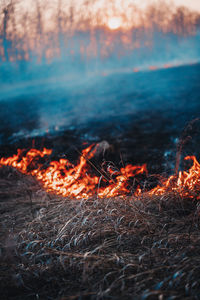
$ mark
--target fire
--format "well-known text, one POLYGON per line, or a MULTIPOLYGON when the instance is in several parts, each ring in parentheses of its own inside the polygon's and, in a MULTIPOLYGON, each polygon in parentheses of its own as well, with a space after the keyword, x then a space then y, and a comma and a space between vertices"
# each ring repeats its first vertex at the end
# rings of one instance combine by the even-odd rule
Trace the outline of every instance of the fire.
POLYGON ((179 171, 178 176, 174 175, 171 176, 167 179, 163 181, 162 185, 159 185, 149 192, 152 194, 161 195, 169 191, 171 191, 178 194, 183 197, 200 199, 200 194, 199 196, 200 188, 200 165, 195 156, 188 156, 184 158, 186 159, 184 160, 192 160, 193 164, 191 168, 186 172, 187 171, 179 171))
MULTIPOLYGON (((118 171, 112 170, 109 166, 107 171, 99 170, 95 167, 98 174, 98 176, 91 171, 91 164, 90 159, 94 156, 95 152, 94 144, 83 150, 79 160, 76 165, 71 164, 67 159, 61 159, 58 161, 51 161, 45 169, 44 164, 40 161, 44 159, 46 163, 53 151, 45 148, 42 151, 34 149, 29 150, 26 154, 24 150, 18 149, 17 155, 7 158, 0 158, 0 167, 5 166, 11 166, 23 173, 34 176, 39 181, 40 181, 47 192, 52 192, 58 195, 61 195, 65 197, 88 198, 97 195, 100 197, 113 197, 123 195, 130 193, 129 184, 130 179, 142 174, 147 173, 146 166, 136 166, 128 165, 118 171)), ((139 188, 134 192, 138 193, 139 188)))
MULTIPOLYGON (((142 176, 147 176, 148 172, 145 164, 138 166, 128 165, 118 170, 114 169, 109 165, 106 170, 97 168, 91 161, 95 154, 95 147, 92 145, 82 151, 78 162, 75 166, 67 160, 62 158, 57 161, 50 161, 51 150, 45 148, 41 151, 36 149, 31 149, 27 152, 18 148, 17 154, 7 158, 0 158, 0 167, 5 166, 11 166, 23 173, 34 176, 43 186, 47 192, 51 192, 65 197, 78 198, 88 198, 96 195, 101 198, 106 198, 133 194, 138 197, 142 192, 142 188, 138 179, 142 176)), ((197 192, 200 191, 200 165, 195 156, 188 156, 184 159, 193 161, 192 167, 187 171, 180 171, 178 175, 173 175, 166 179, 159 185, 147 192, 151 195, 161 195, 167 192, 172 192, 177 193, 183 197, 200 199, 197 192)))

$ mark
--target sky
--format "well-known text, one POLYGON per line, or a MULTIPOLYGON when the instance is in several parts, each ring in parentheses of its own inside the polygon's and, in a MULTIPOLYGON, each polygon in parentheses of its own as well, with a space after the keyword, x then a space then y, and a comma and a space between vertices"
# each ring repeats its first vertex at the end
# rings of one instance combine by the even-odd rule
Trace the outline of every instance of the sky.
MULTIPOLYGON (((32 16, 37 10, 37 3, 39 3, 43 14, 43 20, 45 24, 45 29, 51 29, 54 25, 52 16, 58 12, 58 4, 59 2, 66 17, 66 12, 70 14, 70 6, 73 7, 73 23, 75 27, 79 22, 81 20, 90 20, 90 26, 104 25, 111 29, 124 28, 129 28, 132 26, 136 26, 140 23, 143 9, 150 4, 159 3, 162 7, 164 3, 169 4, 169 8, 173 10, 177 6, 185 6, 194 11, 200 12, 200 0, 36 0, 15 0, 14 3, 17 3, 16 12, 16 18, 20 17, 27 14, 30 21, 32 16)), ((0 0, 0 8, 2 3, 9 3, 13 0, 0 0)), ((84 22, 80 23, 84 25, 84 22)), ((23 31, 23 28, 19 30, 23 31)))
MULTIPOLYGON (((35 11, 37 3, 40 3, 40 5, 46 12, 49 11, 49 15, 51 15, 51 11, 56 11, 59 3, 61 3, 61 7, 64 7, 67 11, 69 6, 73 6, 74 10, 75 16, 87 14, 91 16, 99 16, 99 20, 106 20, 102 22, 108 24, 109 19, 113 17, 118 17, 124 15, 127 19, 130 12, 131 18, 133 14, 131 12, 135 11, 135 15, 137 19, 137 9, 139 9, 138 13, 147 6, 154 3, 160 3, 162 6, 165 2, 171 6, 169 7, 180 6, 185 6, 192 10, 200 12, 200 0, 36 0, 16 0, 21 5, 17 8, 19 12, 25 10, 31 14, 31 11, 35 11)), ((0 0, 0 2, 8 2, 12 0, 0 0)))
MULTIPOLYGON (((193 10, 199 11, 200 13, 200 0, 168 0, 165 2, 170 3, 172 3, 177 6, 185 6, 193 10)), ((144 1, 138 0, 132 0, 131 2, 137 3, 140 7, 144 6, 150 2, 151 2, 151 0, 142 0, 144 1)), ((161 3, 164 1, 160 0, 156 0, 158 1, 152 1, 153 2, 161 2, 161 3)))
POLYGON ((174 0, 173 2, 177 5, 183 5, 188 7, 194 10, 196 10, 200 12, 200 0, 174 0))
MULTIPOLYGON (((137 5, 138 7, 142 8, 151 3, 152 2, 165 2, 162 0, 116 0, 110 1, 106 0, 89 0, 86 2, 93 4, 91 3, 97 2, 98 4, 98 6, 107 5, 112 2, 115 2, 118 7, 119 4, 119 6, 126 4, 132 3, 137 5)), ((166 2, 171 3, 172 3, 177 6, 185 6, 193 10, 199 11, 200 13, 200 0, 166 0, 166 2)), ((26 7, 30 8, 35 1, 36 0, 22 0, 23 6, 26 7)), ((77 3, 77 6, 81 6, 79 5, 85 1, 83 0, 77 0, 75 1, 63 0, 60 2, 66 3, 66 4, 71 2, 76 3, 77 3)), ((41 4, 42 2, 46 3, 50 3, 58 1, 59 0, 40 0, 41 4)), ((9 0, 4 0, 0 0, 0 2, 2 1, 6 2, 7 1, 9 2, 9 0)))

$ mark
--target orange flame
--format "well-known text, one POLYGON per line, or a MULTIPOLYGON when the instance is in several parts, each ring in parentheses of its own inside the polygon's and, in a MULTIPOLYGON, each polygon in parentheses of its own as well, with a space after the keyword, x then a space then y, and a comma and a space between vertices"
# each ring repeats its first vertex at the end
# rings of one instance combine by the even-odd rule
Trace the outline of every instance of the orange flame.
MULTIPOLYGON (((91 172, 90 164, 88 163, 95 153, 95 148, 93 151, 92 149, 94 144, 83 150, 78 163, 74 166, 66 159, 61 159, 58 161, 51 161, 46 169, 40 161, 42 158, 46 158, 51 155, 52 151, 45 148, 42 151, 34 149, 30 150, 23 156, 24 150, 18 149, 18 154, 8 158, 0 158, 0 167, 5 166, 11 166, 25 174, 29 174, 33 176, 42 183, 47 192, 55 192, 53 193, 66 197, 87 198, 91 197, 98 193, 98 197, 113 197, 127 194, 130 192, 128 188, 129 183, 129 179, 147 172, 145 165, 141 166, 136 166, 128 165, 120 170, 118 171, 114 171, 108 168, 107 173, 99 171, 101 175, 100 177, 93 174, 91 172)), ((137 188, 136 192, 138 192, 137 188)))
MULTIPOLYGON (((94 145, 92 145, 83 150, 78 162, 76 165, 71 164, 67 159, 61 159, 58 161, 53 161, 49 162, 49 157, 53 151, 45 148, 42 151, 34 149, 29 150, 27 153, 23 150, 18 149, 17 155, 10 157, 0 159, 0 167, 5 166, 11 166, 23 173, 34 176, 43 186, 47 192, 51 192, 65 197, 88 198, 97 195, 101 198, 106 197, 114 197, 127 195, 131 193, 131 182, 138 182, 138 176, 143 175, 147 175, 146 165, 138 166, 128 165, 117 171, 109 166, 106 171, 99 170, 91 163, 90 159, 94 157, 95 151, 94 145), (99 174, 97 175, 90 169, 92 164, 99 174), (47 168, 43 166, 48 165, 47 168)), ((178 176, 174 175, 171 176, 167 179, 163 180, 162 184, 157 186, 148 192, 151 195, 161 195, 169 191, 177 193, 184 197, 200 199, 197 193, 200 189, 200 165, 194 156, 186 156, 186 160, 193 159, 193 166, 187 171, 180 171, 178 176)), ((138 196, 143 192, 139 184, 134 192, 134 196, 138 196)))
POLYGON ((193 164, 191 168, 186 172, 187 171, 179 171, 178 176, 174 175, 170 176, 166 181, 165 179, 160 187, 159 185, 150 191, 150 194, 161 195, 165 193, 166 192, 171 191, 177 193, 181 196, 183 197, 200 199, 200 196, 198 195, 200 191, 200 165, 195 156, 188 156, 184 158, 186 159, 184 160, 192 160, 193 164))

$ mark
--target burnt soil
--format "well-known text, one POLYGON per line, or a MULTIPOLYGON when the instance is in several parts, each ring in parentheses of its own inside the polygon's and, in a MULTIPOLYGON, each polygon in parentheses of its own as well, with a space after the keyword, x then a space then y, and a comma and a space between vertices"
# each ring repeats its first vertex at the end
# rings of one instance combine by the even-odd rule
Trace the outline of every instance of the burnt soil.
MULTIPOLYGON (((78 158, 79 154, 75 149, 81 150, 92 143, 98 143, 105 140, 112 146, 113 152, 105 156, 119 166, 122 160, 124 164, 146 164, 150 174, 159 173, 170 174, 174 172, 177 151, 181 145, 182 158, 188 155, 200 156, 200 151, 198 146, 200 142, 200 101, 199 97, 200 93, 200 64, 164 69, 128 74, 111 74, 105 77, 95 77, 78 80, 72 86, 70 82, 63 81, 49 84, 34 86, 25 86, 23 90, 23 84, 17 89, 13 84, 5 93, 3 89, 0 98, 1 109, 0 114, 0 156, 9 156, 15 153, 17 148, 29 149, 33 146, 41 150, 44 146, 53 149, 53 158, 65 156, 70 160, 75 162, 78 158)), ((187 167, 182 159, 181 168, 187 167)))

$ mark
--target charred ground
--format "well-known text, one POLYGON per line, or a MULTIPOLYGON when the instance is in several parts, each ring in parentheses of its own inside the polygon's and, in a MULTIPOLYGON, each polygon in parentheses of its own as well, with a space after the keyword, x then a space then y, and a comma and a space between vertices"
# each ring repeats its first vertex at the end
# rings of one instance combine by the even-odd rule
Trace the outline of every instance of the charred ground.
MULTIPOLYGON (((191 120, 199 118, 200 106, 199 96, 200 92, 199 78, 200 74, 200 64, 158 70, 124 74, 111 74, 105 77, 93 77, 77 80, 73 83, 62 78, 59 82, 47 82, 36 86, 25 83, 20 87, 13 86, 2 90, 0 97, 1 104, 0 117, 1 121, 0 128, 0 146, 1 156, 8 156, 15 153, 17 148, 29 148, 35 146, 40 149, 44 146, 53 149, 55 155, 66 155, 71 160, 76 160, 79 156, 74 147, 80 150, 85 147, 82 143, 97 143, 105 140, 114 147, 114 151, 109 158, 118 164, 122 155, 124 163, 141 164, 146 163, 151 173, 172 172, 175 164, 177 147, 185 127, 191 120)), ((198 121, 183 135, 184 142, 183 155, 195 155, 199 157, 199 151, 198 146, 200 137, 199 133, 200 127, 198 121), (190 137, 186 142, 186 136, 190 137)))

